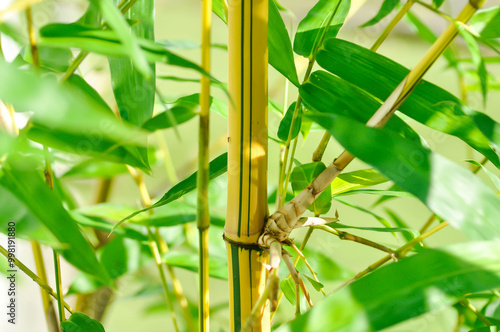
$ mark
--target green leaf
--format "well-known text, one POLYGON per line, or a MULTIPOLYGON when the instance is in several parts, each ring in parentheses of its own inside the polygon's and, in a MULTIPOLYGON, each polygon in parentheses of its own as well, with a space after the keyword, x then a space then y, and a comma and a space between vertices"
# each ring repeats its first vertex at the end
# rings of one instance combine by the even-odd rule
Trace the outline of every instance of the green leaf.
POLYGON ((293 305, 295 305, 295 283, 291 277, 287 277, 287 278, 281 280, 280 283, 280 287, 287 300, 293 305))
MULTIPOLYGON (((120 44, 120 39, 115 31, 99 29, 75 24, 49 24, 40 29, 40 37, 39 45, 43 45, 52 47, 79 48, 82 50, 114 57, 129 57, 130 53, 124 45, 120 44)), ((159 62, 194 70, 202 74, 213 78, 198 65, 173 53, 165 46, 147 39, 141 38, 137 38, 140 46, 146 58, 150 62, 159 62)), ((151 70, 148 64, 148 70, 151 70)))
POLYGON ((68 320, 61 323, 62 329, 63 332, 105 332, 104 328, 100 322, 91 318, 84 314, 80 312, 75 312, 70 316, 68 320))
POLYGON ((223 22, 227 24, 227 20, 225 11, 224 10, 224 3, 223 5, 224 0, 213 0, 212 3, 212 10, 223 22))
POLYGON ((345 288, 327 297, 308 312, 300 316, 290 323, 277 330, 281 332, 290 331, 310 332, 329 331, 378 331, 422 314, 438 310, 454 303, 467 294, 494 288, 500 286, 500 242, 462 243, 435 250, 426 249, 417 254, 393 264, 382 267, 345 288))
POLYGON ((483 165, 476 161, 472 160, 467 160, 467 162, 468 162, 482 168, 488 176, 492 182, 495 186, 498 191, 500 192, 500 181, 499 177, 489 170, 483 165))
POLYGON ((373 169, 367 169, 345 173, 341 173, 331 184, 332 195, 338 195, 352 190, 364 188, 369 187, 383 183, 387 182, 388 180, 384 175, 373 169))
POLYGON ((318 44, 325 29, 327 29, 324 40, 336 37, 348 14, 350 7, 350 0, 319 0, 316 4, 299 24, 295 36, 293 47, 293 49, 296 53, 305 57, 310 57, 320 45, 318 44), (329 26, 326 26, 332 14, 335 14, 329 26))
POLYGON ((324 285, 322 283, 318 282, 312 278, 304 274, 303 275, 311 284, 315 289, 316 291, 320 292, 324 287, 324 285))
POLYGON ((400 2, 400 0, 384 0, 384 1, 378 13, 370 20, 362 25, 361 27, 365 27, 373 25, 379 22, 393 11, 400 2))
POLYGON ((26 167, 24 158, 16 161, 15 168, 9 169, 3 168, 3 175, 0 179, 0 184, 21 200, 35 217, 47 227, 54 236, 61 243, 62 249, 55 248, 67 261, 79 269, 96 277, 102 282, 106 284, 110 281, 109 276, 105 270, 99 263, 91 246, 81 233, 75 221, 64 208, 59 200, 42 179, 39 173, 34 171, 18 168, 21 167, 26 167))
POLYGON ((298 87, 300 85, 296 70, 292 48, 288 32, 274 0, 269 0, 269 23, 268 36, 269 58, 269 63, 279 72, 284 76, 293 84, 298 87))
POLYGON ((500 326, 490 326, 486 327, 481 327, 470 330, 468 331, 471 332, 498 332, 500 330, 500 326))
MULTIPOLYGON (((112 232, 120 225, 138 214, 149 210, 158 207, 165 205, 181 197, 191 191, 196 190, 197 182, 197 171, 174 186, 164 195, 161 199, 151 206, 140 210, 133 213, 123 219, 114 226, 112 232)), ((227 153, 225 153, 212 160, 209 164, 209 179, 211 180, 221 175, 227 171, 227 153)))
MULTIPOLYGON (((38 47, 38 51, 40 66, 47 69, 61 72, 66 71, 72 59, 72 52, 68 49, 64 49, 44 47, 38 47)), ((31 49, 27 46, 24 50, 23 59, 28 62, 32 64, 32 56, 31 49)))
POLYGON ((61 176, 63 177, 86 178, 111 178, 119 174, 122 174, 127 172, 126 166, 122 164, 94 159, 89 159, 77 164, 70 169, 61 176))
MULTIPOLYGON (((472 118, 476 125, 486 138, 492 142, 493 147, 497 154, 500 155, 500 124, 487 115, 481 112, 471 110, 464 107, 467 112, 472 118)), ((500 166, 493 163, 498 167, 500 166)))
MULTIPOLYGON (((307 164, 303 164, 294 168, 290 176, 290 180, 294 193, 297 194, 308 186, 326 167, 322 162, 315 162, 307 164)), ((316 199, 313 203, 308 209, 316 215, 320 215, 328 213, 331 207, 331 188, 328 186, 316 199)))
MULTIPOLYGON (((139 45, 138 39, 130 28, 125 18, 120 11, 111 0, 90 0, 95 6, 99 8, 106 22, 116 34, 124 49, 138 71, 148 80, 153 80, 152 71, 144 54, 139 45)), ((136 10, 133 8, 140 7, 138 3, 129 10, 136 10)), ((143 3, 146 1, 142 1, 139 3, 143 3)), ((147 22, 148 25, 151 22, 147 22)))
POLYGON ((377 214, 371 211, 351 202, 342 197, 338 196, 334 196, 335 200, 340 202, 343 204, 370 215, 372 216, 384 226, 387 228, 391 227, 389 222, 385 219, 377 214))
POLYGON ((404 234, 409 235, 409 238, 412 239, 416 238, 421 235, 420 234, 419 232, 413 229, 409 228, 405 228, 397 227, 398 228, 390 227, 385 228, 369 227, 362 227, 347 225, 339 223, 334 223, 330 224, 331 227, 337 229, 354 229, 367 231, 371 231, 385 233, 389 232, 391 233, 400 232, 404 234))
POLYGON ((433 0, 433 3, 436 8, 442 7, 440 6, 443 4, 444 0, 433 0))
POLYGON ((482 57, 480 48, 473 35, 472 35, 467 31, 459 27, 458 31, 462 37, 465 41, 469 50, 474 67, 479 78, 483 100, 484 104, 486 104, 488 88, 487 78, 488 74, 485 65, 483 57, 482 57))
MULTIPOLYGON (((408 74, 409 70, 389 59, 381 55, 346 41, 336 39, 332 39, 325 42, 324 48, 318 52, 317 61, 322 67, 366 91, 381 100, 386 100, 391 93, 404 78, 408 74), (349 68, 358 68, 355 72, 349 68)), ((472 120, 460 108, 461 103, 455 96, 431 83, 422 80, 403 104, 399 107, 399 111, 419 122, 433 129, 458 137, 493 162, 496 166, 500 166, 500 160, 497 155, 492 149, 489 142, 474 124, 472 120)), ((353 101, 358 99, 347 99, 353 101)))
MULTIPOLYGON (((119 109, 121 119, 141 127, 144 122, 152 117, 154 105, 155 89, 155 68, 154 64, 150 66, 150 71, 153 73, 151 79, 145 79, 137 69, 131 59, 125 58, 115 58, 111 57, 109 61, 112 82, 114 95, 119 109)), ((135 25, 131 28, 132 32, 137 36, 154 42, 154 28, 153 24, 154 4, 154 0, 143 0, 132 6, 126 15, 127 18, 139 20, 139 23, 135 25)))
MULTIPOLYGON (((296 106, 296 102, 293 102, 289 107, 279 125, 277 134, 278 138, 283 141, 287 141, 290 130, 290 128, 293 118, 294 111, 296 106)), ((292 133, 291 139, 294 139, 299 134, 301 127, 302 117, 303 111, 302 104, 298 110, 292 133)))
MULTIPOLYGON (((180 98, 174 102, 172 107, 168 109, 164 112, 160 113, 144 123, 143 128, 150 131, 154 131, 160 129, 167 129, 188 121, 198 115, 199 99, 199 93, 186 96, 180 98)), ((210 108, 222 116, 227 117, 227 105, 220 100, 210 96, 210 108)))
POLYGON ((116 237, 104 246, 101 256, 101 264, 105 266, 111 278, 115 279, 128 273, 136 271, 141 266, 141 244, 137 241, 121 237, 116 237))
MULTIPOLYGON (((198 273, 198 265, 199 263, 198 254, 194 253, 190 253, 175 251, 170 251, 163 256, 164 262, 168 265, 185 269, 198 273)), ((210 256, 209 259, 209 274, 211 277, 223 280, 228 280, 228 273, 227 262, 223 257, 210 256)))
MULTIPOLYGON (((381 102, 368 94, 354 85, 340 78, 323 71, 315 71, 309 78, 300 88, 299 92, 309 110, 316 110, 321 112, 338 114, 352 118, 362 123, 366 123, 380 106, 381 102)), ((395 114, 389 121, 386 126, 390 129, 405 137, 409 138, 420 143, 421 140, 417 133, 395 114)))
POLYGON ((401 197, 410 197, 410 198, 414 197, 413 195, 405 191, 401 190, 388 190, 368 189, 355 189, 357 190, 352 190, 339 194, 333 196, 337 196, 357 195, 361 194, 378 195, 384 196, 401 197))
MULTIPOLYGON (((385 211, 389 216, 397 227, 402 228, 410 228, 397 214, 392 211, 388 209, 385 209, 385 211)), ((407 242, 411 241, 414 238, 412 234, 406 232, 402 232, 402 235, 407 242)), ((418 249, 418 246, 414 247, 418 249)))
MULTIPOLYGON (((336 281, 348 279, 354 275, 354 273, 334 260, 325 253, 330 253, 326 250, 332 248, 328 246, 334 243, 330 241, 326 241, 324 242, 318 242, 319 245, 314 248, 312 246, 308 246, 302 251, 309 263, 317 274, 318 278, 322 281, 336 281)), ((302 271, 306 270, 308 268, 302 260, 298 261, 297 268, 302 271)))
POLYGON ((384 129, 370 128, 344 117, 322 114, 317 114, 310 117, 323 126, 352 154, 377 169, 403 189, 413 194, 432 211, 462 231, 466 235, 472 239, 500 239, 500 227, 496 221, 500 219, 500 200, 493 191, 489 188, 478 178, 463 168, 423 147, 384 129), (352 132, 356 133, 356 139, 352 139, 352 132))
POLYGON ((500 6, 493 6, 493 7, 485 9, 479 11, 471 18, 470 23, 470 28, 475 32, 479 34, 482 38, 489 39, 500 38, 500 6))

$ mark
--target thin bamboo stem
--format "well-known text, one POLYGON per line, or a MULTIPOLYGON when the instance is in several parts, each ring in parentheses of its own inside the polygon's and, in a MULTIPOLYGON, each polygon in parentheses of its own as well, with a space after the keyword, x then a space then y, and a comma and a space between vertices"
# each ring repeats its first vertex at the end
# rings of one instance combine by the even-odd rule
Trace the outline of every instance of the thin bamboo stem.
MULTIPOLYGON (((406 256, 407 252, 417 244, 421 242, 425 239, 439 231, 450 224, 447 222, 443 222, 429 231, 410 241, 395 251, 398 257, 402 258, 406 256)), ((345 282, 341 285, 332 291, 330 294, 335 292, 341 289, 362 277, 371 272, 375 270, 384 264, 392 259, 392 255, 388 255, 383 258, 369 266, 368 268, 358 273, 353 277, 345 282)))
MULTIPOLYGON (((208 198, 209 166, 209 132, 210 98, 210 86, 211 82, 209 77, 202 75, 201 82, 199 125, 198 175, 197 180, 197 225, 199 232, 199 331, 205 332, 210 330, 209 317, 209 265, 208 256, 209 232, 210 220, 208 198)), ((211 26, 212 0, 203 0, 202 17, 202 67, 206 72, 210 72, 211 26)))
POLYGON ((469 310, 476 315, 477 318, 487 326, 493 326, 494 324, 484 315, 473 306, 468 299, 465 298, 458 302, 467 309, 469 310))
MULTIPOLYGON (((44 291, 55 299, 57 299, 57 295, 51 287, 38 276, 22 263, 18 258, 14 257, 9 257, 9 253, 5 248, 0 245, 0 254, 1 254, 8 259, 12 259, 15 265, 20 268, 23 272, 40 286, 44 291)), ((64 306, 69 313, 74 313, 73 309, 65 302, 63 302, 64 306)))
MULTIPOLYGON (((291 201, 279 209, 267 219, 265 230, 259 239, 259 245, 263 248, 268 248, 273 241, 277 241, 281 242, 286 239, 300 217, 322 192, 354 158, 349 152, 343 151, 340 156, 321 173, 319 174, 317 178, 291 201)), ((403 103, 420 81, 424 75, 458 34, 457 25, 454 23, 449 26, 431 47, 423 58, 391 94, 377 111, 366 124, 369 127, 373 127, 380 128, 384 126, 394 113, 399 106, 403 103)), ((457 17, 456 21, 461 22, 467 22, 477 10, 485 1, 469 2, 457 17)))
POLYGON ((56 284, 57 297, 58 307, 59 319, 60 323, 65 322, 64 306, 63 293, 61 279, 61 275, 60 260, 59 256, 57 252, 53 251, 54 265, 55 278, 56 284))

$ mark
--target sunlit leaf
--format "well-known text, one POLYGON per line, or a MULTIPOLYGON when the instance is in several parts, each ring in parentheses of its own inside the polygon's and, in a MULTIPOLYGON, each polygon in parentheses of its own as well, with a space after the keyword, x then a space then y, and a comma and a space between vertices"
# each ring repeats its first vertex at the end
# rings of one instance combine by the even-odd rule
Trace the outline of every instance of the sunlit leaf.
MULTIPOLYGON (((290 180, 294 193, 297 194, 308 186, 326 167, 322 162, 312 162, 314 163, 305 164, 295 167, 292 172, 290 176, 290 180)), ((330 210, 331 204, 331 188, 328 186, 316 199, 313 203, 308 209, 316 215, 326 214, 330 210)))
POLYGON ((383 183, 387 182, 389 180, 387 178, 377 171, 373 169, 365 169, 367 170, 362 170, 344 173, 341 173, 331 184, 332 195, 338 195, 350 191, 363 188, 369 187, 383 183))
POLYGON ((74 312, 69 318, 69 319, 61 323, 62 329, 63 332, 105 332, 104 328, 100 322, 89 317, 83 313, 79 312, 74 312))
POLYGON ((362 27, 365 27, 373 25, 379 22, 393 11, 400 2, 400 0, 384 0, 380 9, 376 16, 374 17, 370 20, 362 25, 362 27))
MULTIPOLYGON (((190 253, 175 251, 171 251, 166 254, 163 257, 164 262, 169 265, 189 270, 198 273, 198 266, 199 262, 198 258, 198 254, 194 253, 190 253)), ((228 278, 228 274, 227 261, 222 258, 214 256, 210 256, 208 266, 209 264, 209 275, 214 278, 225 280, 229 279, 228 278)))

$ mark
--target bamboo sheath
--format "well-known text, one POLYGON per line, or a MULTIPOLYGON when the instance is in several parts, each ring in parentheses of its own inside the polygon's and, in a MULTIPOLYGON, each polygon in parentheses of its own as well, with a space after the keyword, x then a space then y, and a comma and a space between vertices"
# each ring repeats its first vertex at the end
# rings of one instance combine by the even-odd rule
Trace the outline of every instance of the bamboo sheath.
MULTIPOLYGON (((251 313, 253 307, 265 289, 267 272, 263 265, 266 255, 256 245, 268 214, 267 197, 267 77, 268 56, 267 39, 268 0, 229 0, 228 5, 228 22, 229 38, 228 42, 229 64, 229 91, 231 98, 229 105, 228 191, 227 214, 225 228, 225 236, 227 243, 230 291, 231 331, 240 331, 243 324, 251 313)), ((252 331, 270 331, 270 322, 267 301, 253 321, 252 331)))
MULTIPOLYGON (((308 186, 293 199, 270 216, 266 223, 264 231, 258 240, 259 246, 265 249, 269 248, 273 242, 280 242, 284 241, 295 227, 300 217, 321 193, 354 158, 349 152, 345 151, 332 163, 308 186)), ((406 99, 417 85, 427 71, 437 59, 445 50, 457 35, 458 31, 456 23, 453 21, 431 47, 423 58, 399 85, 377 111, 367 123, 367 126, 380 128, 384 126, 397 109, 406 99)), ((486 1, 484 0, 471 0, 457 17, 456 21, 466 23, 472 16, 486 1)))

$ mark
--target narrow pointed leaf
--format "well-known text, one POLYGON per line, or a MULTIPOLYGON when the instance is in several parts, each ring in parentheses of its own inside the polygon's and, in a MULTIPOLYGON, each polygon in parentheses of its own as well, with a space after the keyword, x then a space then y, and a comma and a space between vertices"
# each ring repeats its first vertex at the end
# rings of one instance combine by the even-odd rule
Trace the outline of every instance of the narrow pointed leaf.
POLYGON ((379 22, 393 11, 400 2, 400 0, 384 0, 380 9, 376 16, 374 17, 370 20, 362 25, 362 27, 365 27, 373 25, 379 22))
POLYGON ((489 39, 500 38, 500 6, 494 6, 486 9, 479 11, 471 18, 470 23, 470 28, 475 32, 481 35, 482 38, 489 39))
MULTIPOLYGON (((318 52, 317 61, 323 68, 355 85, 381 100, 386 100, 391 93, 404 78, 408 74, 409 70, 395 62, 383 56, 362 47, 340 39, 331 39, 326 42, 323 49, 318 52), (354 67, 358 69, 355 72, 349 69, 354 67)), ((407 99, 399 108, 400 111, 417 121, 433 129, 458 137, 493 162, 496 166, 500 166, 500 160, 497 155, 492 149, 488 140, 473 123, 472 119, 461 110, 461 103, 455 96, 431 83, 422 80, 407 99)))
POLYGON ((400 187, 416 196, 420 200, 432 211, 471 238, 483 240, 500 239, 500 226, 497 222, 500 218, 500 200, 495 193, 482 182, 479 178, 463 168, 433 152, 425 148, 384 129, 370 128, 344 117, 320 114, 311 117, 323 126, 352 154, 377 169, 400 187), (352 132, 356 133, 356 139, 352 139, 352 132))
POLYGON ((377 171, 373 169, 365 169, 367 170, 362 170, 344 173, 342 173, 333 181, 331 185, 332 195, 337 195, 357 189, 369 187, 383 183, 387 182, 389 180, 387 178, 377 171))
POLYGON ((318 44, 325 29, 328 29, 325 36, 325 40, 329 38, 334 38, 338 33, 346 18, 350 8, 350 0, 319 0, 299 24, 294 40, 293 49, 296 53, 305 57, 310 57, 318 46, 318 44), (336 9, 336 12, 331 23, 328 27, 326 25, 329 19, 336 9))
POLYGON ((328 297, 316 305, 308 312, 276 331, 282 332, 359 331, 377 331, 426 313, 436 311, 453 304, 467 294, 497 288, 500 284, 500 242, 489 242, 462 243, 435 250, 426 249, 415 255, 377 270, 328 297))
POLYGON ((486 104, 486 101, 488 89, 487 79, 488 73, 486 69, 485 63, 483 58, 478 44, 474 37, 468 32, 464 30, 459 28, 460 34, 465 41, 469 50, 474 68, 479 79, 484 104, 486 104))
MULTIPOLYGON (((298 166, 294 168, 291 174, 290 179, 294 193, 297 194, 309 185, 326 167, 322 162, 312 162, 314 163, 305 164, 298 166)), ((320 215, 325 214, 330 210, 331 204, 331 188, 328 186, 317 198, 313 203, 308 209, 316 215, 320 215)))
MULTIPOLYGON (((137 211, 131 214, 113 226, 113 231, 123 223, 140 213, 144 212, 157 207, 165 205, 181 197, 187 193, 196 189, 197 185, 197 171, 185 179, 180 182, 169 190, 162 198, 151 206, 147 208, 137 211)), ((211 180, 221 175, 227 171, 227 153, 225 153, 212 160, 209 164, 209 179, 211 180)))
POLYGON ((86 239, 82 235, 75 221, 64 208, 59 200, 42 179, 38 172, 28 170, 10 169, 11 170, 3 169, 3 175, 0 179, 0 184, 7 189, 26 205, 32 214, 49 229, 54 236, 61 244, 62 248, 56 250, 70 263, 79 269, 94 276, 107 285, 110 277, 97 260, 92 247, 86 239))
MULTIPOLYGON (((289 133, 291 128, 290 128, 293 118, 294 111, 296 106, 296 102, 293 102, 289 107, 279 125, 277 134, 278 138, 283 141, 287 141, 289 133)), ((291 139, 294 139, 299 133, 301 128, 303 109, 300 105, 295 121, 292 133, 291 139)))

